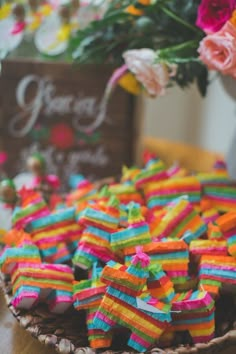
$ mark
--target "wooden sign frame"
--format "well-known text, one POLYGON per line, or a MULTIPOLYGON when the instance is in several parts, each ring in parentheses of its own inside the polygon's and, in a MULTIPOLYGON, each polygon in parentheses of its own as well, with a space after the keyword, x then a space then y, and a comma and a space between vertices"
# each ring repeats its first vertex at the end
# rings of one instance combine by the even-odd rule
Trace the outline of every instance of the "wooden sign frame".
POLYGON ((10 177, 26 170, 26 160, 29 155, 37 151, 42 153, 46 160, 48 167, 48 172, 58 174, 65 185, 70 175, 76 173, 80 173, 93 180, 120 173, 122 165, 132 165, 136 159, 141 131, 140 116, 135 110, 136 104, 134 97, 117 87, 105 108, 102 99, 107 82, 114 68, 107 66, 99 66, 91 65, 81 66, 74 64, 49 62, 19 58, 11 58, 3 61, 0 79, 0 151, 7 152, 8 158, 2 169, 10 177))

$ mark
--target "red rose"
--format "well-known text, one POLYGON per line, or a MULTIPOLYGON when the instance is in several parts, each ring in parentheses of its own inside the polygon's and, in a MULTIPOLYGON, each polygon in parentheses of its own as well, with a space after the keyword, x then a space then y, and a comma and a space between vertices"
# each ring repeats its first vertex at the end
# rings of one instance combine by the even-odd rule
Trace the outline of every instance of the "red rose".
POLYGON ((236 7, 236 0, 202 0, 198 8, 198 14, 196 24, 199 27, 207 33, 212 33, 216 32, 221 29, 224 24, 231 18, 233 12, 236 7))

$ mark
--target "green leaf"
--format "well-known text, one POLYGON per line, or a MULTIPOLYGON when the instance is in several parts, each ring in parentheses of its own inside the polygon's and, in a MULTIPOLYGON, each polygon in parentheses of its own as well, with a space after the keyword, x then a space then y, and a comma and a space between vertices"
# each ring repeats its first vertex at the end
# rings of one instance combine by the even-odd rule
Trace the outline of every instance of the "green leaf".
POLYGON ((207 88, 209 83, 208 76, 208 72, 207 68, 203 65, 202 64, 202 69, 200 70, 198 75, 197 76, 197 84, 199 91, 203 97, 205 97, 207 92, 207 88))
POLYGON ((118 66, 123 63, 122 54, 129 49, 150 48, 157 51, 157 62, 167 62, 178 66, 176 77, 172 78, 172 82, 176 82, 181 87, 188 87, 191 83, 196 82, 199 88, 200 92, 204 95, 206 91, 207 79, 207 69, 199 62, 197 49, 200 41, 205 35, 195 24, 196 20, 197 10, 201 0, 153 0, 151 5, 145 6, 139 3, 138 0, 111 0, 109 4, 108 8, 103 18, 99 21, 94 21, 86 28, 77 32, 70 41, 69 46, 69 52, 74 60, 85 63, 110 63, 118 66), (142 9, 144 16, 134 16, 124 11, 130 4, 142 9))

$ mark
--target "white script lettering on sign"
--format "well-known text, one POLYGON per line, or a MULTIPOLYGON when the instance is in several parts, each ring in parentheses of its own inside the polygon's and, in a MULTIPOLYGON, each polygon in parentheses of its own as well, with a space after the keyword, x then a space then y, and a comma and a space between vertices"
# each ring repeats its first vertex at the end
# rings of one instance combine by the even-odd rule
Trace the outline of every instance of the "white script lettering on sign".
POLYGON ((73 128, 84 133, 92 132, 101 126, 103 122, 107 119, 107 107, 106 100, 102 99, 99 103, 97 97, 86 96, 82 93, 78 93, 77 95, 57 95, 57 90, 55 85, 52 80, 31 74, 26 76, 21 79, 16 88, 16 101, 21 111, 11 118, 9 122, 9 134, 14 137, 21 138, 28 134, 36 123, 40 115, 46 116, 51 119, 56 116, 61 116, 70 115, 73 128), (32 95, 32 86, 34 86, 34 95, 31 99, 27 98, 32 95))

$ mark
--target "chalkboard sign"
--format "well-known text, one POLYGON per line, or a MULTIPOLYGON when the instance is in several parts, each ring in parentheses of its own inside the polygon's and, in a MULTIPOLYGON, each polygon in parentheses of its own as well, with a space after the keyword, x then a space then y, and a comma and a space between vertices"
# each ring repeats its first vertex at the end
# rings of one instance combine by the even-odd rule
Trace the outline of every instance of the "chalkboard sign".
POLYGON ((103 95, 106 84, 112 72, 112 68, 105 66, 79 66, 75 64, 61 63, 55 63, 22 59, 8 59, 2 62, 2 70, 0 80, 0 151, 7 152, 8 157, 4 165, 4 169, 10 177, 26 170, 26 160, 29 155, 37 151, 41 152, 46 159, 48 167, 48 172, 59 175, 65 185, 71 173, 81 173, 92 180, 119 174, 123 164, 129 165, 134 162, 135 151, 140 132, 138 118, 134 116, 135 103, 134 98, 121 89, 117 88, 108 103, 104 106, 103 95))

